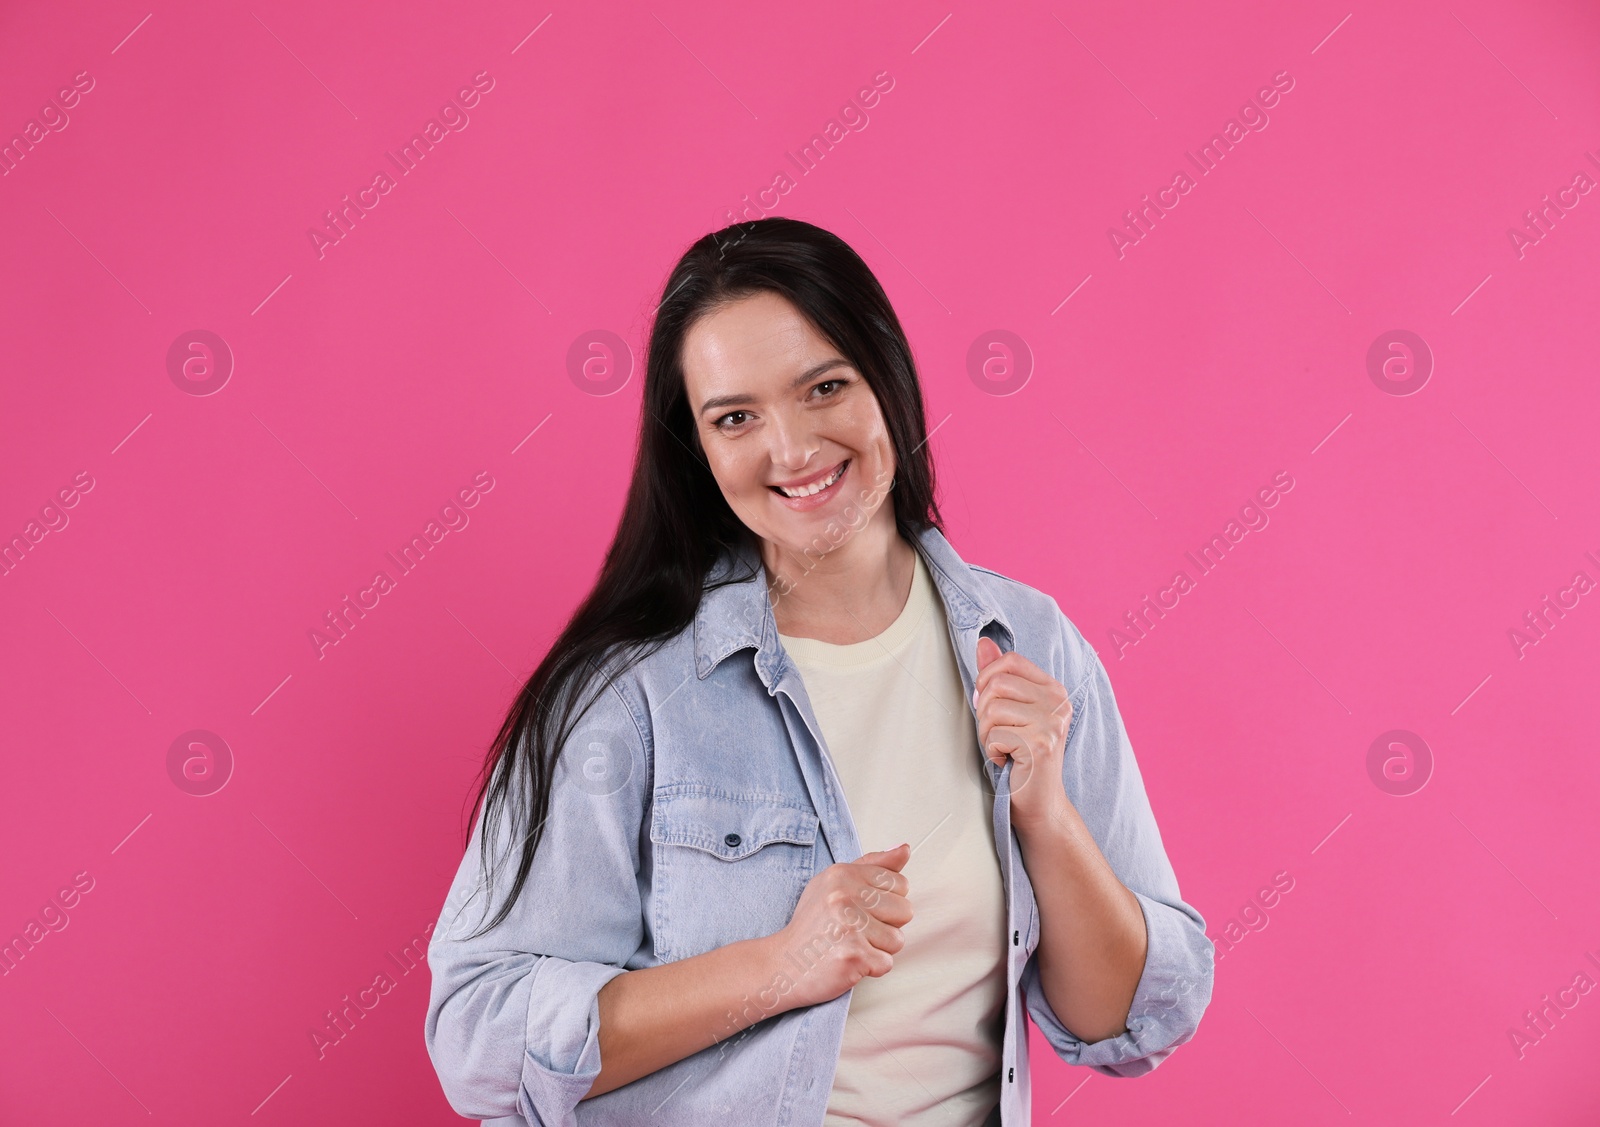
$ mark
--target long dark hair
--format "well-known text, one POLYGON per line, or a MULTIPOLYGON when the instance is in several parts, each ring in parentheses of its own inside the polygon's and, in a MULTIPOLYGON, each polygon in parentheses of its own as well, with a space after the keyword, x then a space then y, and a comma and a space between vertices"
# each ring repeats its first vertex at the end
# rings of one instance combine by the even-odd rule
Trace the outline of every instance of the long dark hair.
POLYGON ((519 866, 509 894, 488 929, 502 922, 526 881, 542 834, 559 753, 583 713, 625 665, 649 654, 691 624, 707 586, 707 573, 724 552, 754 544, 754 536, 730 509, 705 460, 687 396, 681 358, 684 338, 697 319, 721 306, 767 290, 785 298, 862 374, 878 400, 893 446, 896 474, 890 494, 898 530, 910 542, 927 527, 943 527, 935 501, 922 395, 909 343, 881 285, 858 254, 838 236, 801 220, 770 216, 710 233, 693 243, 667 278, 650 333, 636 458, 623 513, 596 582, 516 697, 484 761, 467 833, 468 844, 480 805, 484 806, 483 872, 491 873, 495 821, 509 810, 512 840, 521 840, 519 866))

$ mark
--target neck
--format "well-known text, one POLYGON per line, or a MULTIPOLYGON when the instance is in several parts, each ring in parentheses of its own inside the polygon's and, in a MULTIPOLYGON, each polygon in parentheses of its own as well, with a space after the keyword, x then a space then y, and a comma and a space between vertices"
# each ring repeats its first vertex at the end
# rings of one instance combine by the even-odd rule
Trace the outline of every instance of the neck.
POLYGON ((900 535, 889 505, 883 505, 865 526, 824 555, 802 554, 763 539, 761 550, 778 631, 789 636, 811 638, 834 644, 851 644, 874 638, 894 622, 907 604, 915 566, 916 548, 900 535))

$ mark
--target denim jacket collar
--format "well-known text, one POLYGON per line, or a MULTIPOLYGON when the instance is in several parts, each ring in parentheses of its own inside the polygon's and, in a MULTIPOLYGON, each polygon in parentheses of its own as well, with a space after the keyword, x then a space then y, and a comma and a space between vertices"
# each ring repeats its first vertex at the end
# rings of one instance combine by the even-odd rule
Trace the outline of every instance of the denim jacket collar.
MULTIPOLYGON (((724 659, 743 648, 756 648, 755 667, 770 695, 776 692, 786 659, 781 650, 760 554, 751 542, 723 556, 711 570, 694 622, 694 658, 697 677, 703 681, 724 659)), ((916 544, 941 595, 951 628, 962 635, 998 624, 1004 632, 1003 651, 1014 647, 1014 632, 1001 607, 994 602, 939 529, 931 526, 918 534, 916 544)), ((965 655, 958 655, 964 669, 976 659, 965 655)))

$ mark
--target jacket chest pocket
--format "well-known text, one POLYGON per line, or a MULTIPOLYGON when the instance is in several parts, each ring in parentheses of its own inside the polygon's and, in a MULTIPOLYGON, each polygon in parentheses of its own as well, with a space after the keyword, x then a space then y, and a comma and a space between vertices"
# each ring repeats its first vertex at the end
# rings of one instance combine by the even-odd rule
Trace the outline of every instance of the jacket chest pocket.
POLYGON ((736 941, 770 935, 788 924, 800 894, 814 872, 818 815, 808 806, 799 806, 773 795, 732 794, 699 784, 680 784, 655 791, 650 832, 654 861, 651 922, 657 956, 663 963, 693 956, 736 941))

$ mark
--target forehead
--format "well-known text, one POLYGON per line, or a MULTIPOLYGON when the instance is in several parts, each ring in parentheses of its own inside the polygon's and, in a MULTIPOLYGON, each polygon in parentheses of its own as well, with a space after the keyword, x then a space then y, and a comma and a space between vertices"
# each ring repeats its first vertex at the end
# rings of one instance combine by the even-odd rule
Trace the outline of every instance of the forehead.
POLYGON ((735 390, 753 393, 785 386, 800 370, 836 352, 792 303, 778 294, 763 292, 721 307, 699 318, 685 336, 682 359, 686 382, 691 399, 697 400, 735 390))

